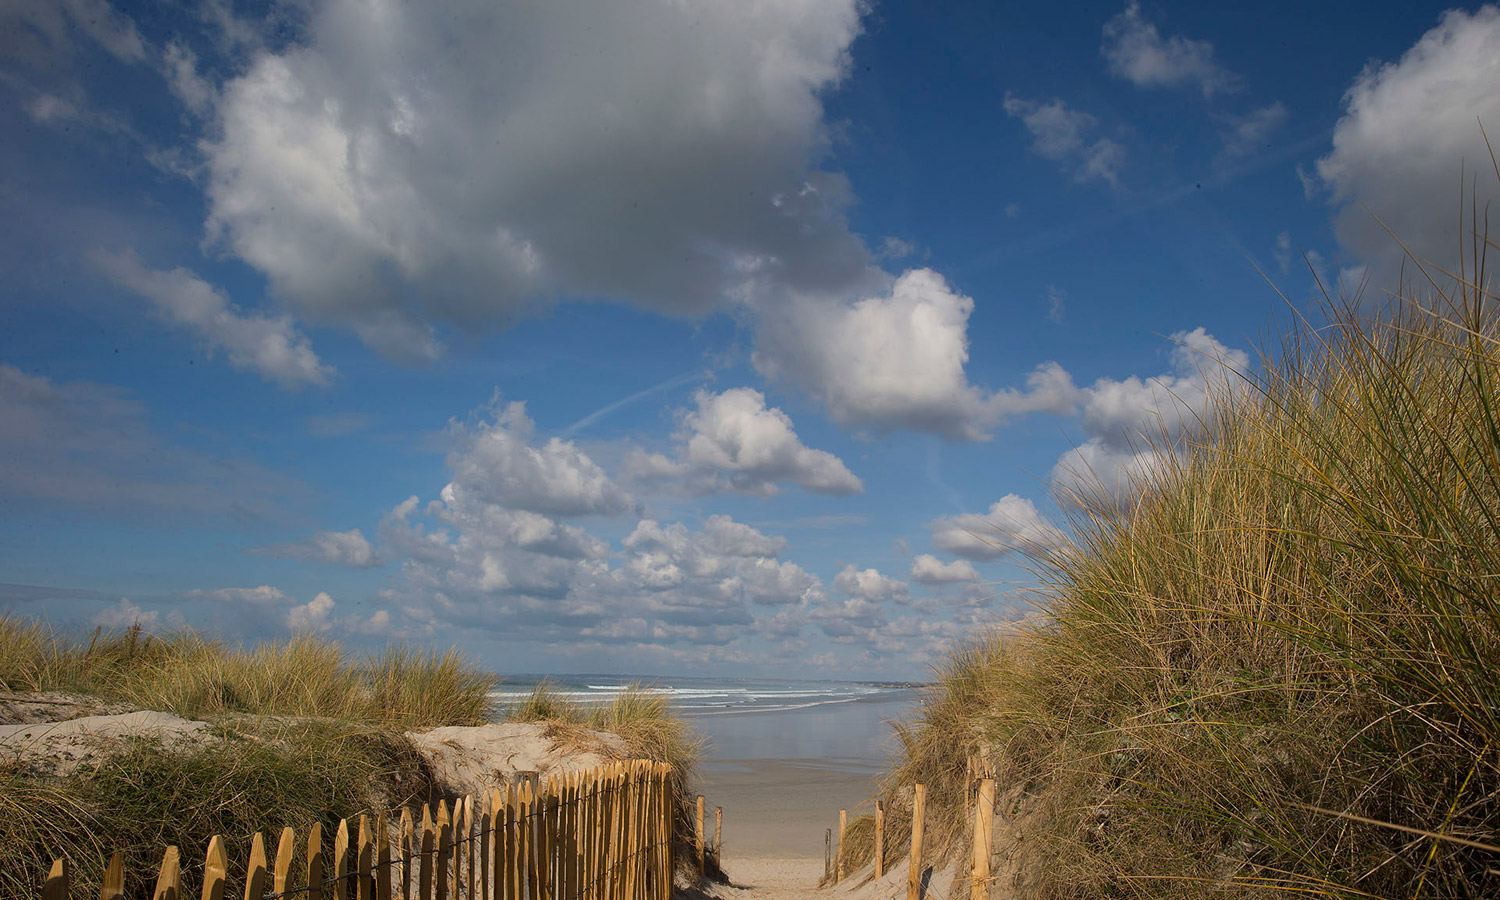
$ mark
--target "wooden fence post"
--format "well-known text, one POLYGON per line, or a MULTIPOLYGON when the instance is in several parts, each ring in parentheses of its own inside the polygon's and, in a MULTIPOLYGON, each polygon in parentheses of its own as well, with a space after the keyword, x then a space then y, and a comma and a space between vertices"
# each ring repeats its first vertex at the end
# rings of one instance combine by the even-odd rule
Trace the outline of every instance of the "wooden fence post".
POLYGON ((349 868, 349 830, 347 820, 341 819, 335 833, 333 848, 333 867, 334 880, 333 884, 335 900, 351 900, 348 880, 349 868))
POLYGON ((971 900, 986 900, 989 896, 990 862, 993 822, 995 783, 992 778, 985 778, 980 781, 975 810, 974 829, 973 860, 971 883, 971 900))
POLYGON ((907 900, 921 900, 921 881, 922 867, 921 863, 925 812, 925 784, 914 784, 910 860, 907 893, 907 900))
POLYGON ((222 900, 224 895, 228 864, 222 837, 215 834, 211 839, 206 852, 201 900, 222 900))
POLYGON ((280 836, 273 867, 272 890, 277 893, 282 893, 286 891, 295 849, 295 831, 290 827, 285 827, 280 836))
POLYGON ((46 880, 44 884, 43 895, 44 900, 69 900, 70 874, 70 869, 65 859, 57 858, 53 862, 46 880))
POLYGON ((722 863, 722 853, 721 849, 722 839, 722 834, 723 812, 722 806, 715 806, 715 831, 714 844, 715 858, 722 863))
POLYGON ((696 854, 697 870, 700 877, 706 873, 705 859, 705 801, 703 795, 699 794, 696 798, 696 854))
POLYGON ((307 900, 321 900, 322 894, 323 867, 322 862, 322 828, 320 822, 314 822, 309 829, 306 852, 306 879, 308 887, 307 900))
POLYGON ((429 807, 423 806, 420 828, 421 832, 419 840, 420 852, 418 882, 418 900, 432 900, 433 894, 435 839, 433 823, 429 807))
POLYGON ((104 871, 101 882, 100 900, 122 900, 124 893, 124 870, 122 853, 116 852, 112 856, 104 871))
POLYGON ((181 879, 179 849, 175 846, 169 846, 166 850, 159 870, 158 877, 153 894, 153 900, 179 900, 181 893, 181 879))
POLYGON ((263 836, 260 832, 256 832, 253 837, 246 875, 245 882, 244 900, 262 900, 267 872, 267 860, 263 836))
POLYGON ((842 882, 845 877, 845 864, 844 843, 847 826, 847 809, 840 809, 839 816, 838 844, 835 859, 835 883, 842 882))
POLYGON ((885 809, 883 800, 877 800, 875 804, 874 869, 875 877, 878 879, 884 876, 884 843, 885 809))
POLYGON ((383 812, 377 815, 375 830, 375 864, 374 868, 375 886, 375 900, 393 900, 392 889, 392 877, 394 870, 391 856, 390 837, 388 833, 386 816, 383 812))
POLYGON ((831 877, 832 873, 832 829, 825 829, 825 879, 831 877))
POLYGON ((447 801, 439 801, 436 822, 437 858, 434 900, 445 900, 449 897, 450 880, 453 874, 452 825, 447 801))
POLYGON ((398 847, 402 855, 401 876, 401 900, 412 900, 412 884, 415 865, 421 841, 416 836, 414 821, 409 808, 403 809, 400 821, 400 834, 398 840, 398 847))

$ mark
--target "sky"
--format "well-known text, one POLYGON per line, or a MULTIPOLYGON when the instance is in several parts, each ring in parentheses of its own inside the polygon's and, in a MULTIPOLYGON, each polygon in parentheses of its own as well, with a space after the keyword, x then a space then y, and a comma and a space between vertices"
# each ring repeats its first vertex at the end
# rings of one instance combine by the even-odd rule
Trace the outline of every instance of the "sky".
POLYGON ((395 641, 462 650, 495 671, 916 680, 974 630, 1028 614, 1033 555, 1064 544, 1079 498, 1125 496, 1196 429, 1217 392, 1236 390, 1326 287, 1385 297, 1402 275, 1402 245, 1432 266, 1453 266, 1464 188, 1484 202, 1500 195, 1480 126, 1500 127, 1500 9, 1415 3, 908 3, 837 0, 526 2, 4 0, 0 5, 0 611, 69 629, 194 627, 246 644, 316 630, 363 650, 395 641))

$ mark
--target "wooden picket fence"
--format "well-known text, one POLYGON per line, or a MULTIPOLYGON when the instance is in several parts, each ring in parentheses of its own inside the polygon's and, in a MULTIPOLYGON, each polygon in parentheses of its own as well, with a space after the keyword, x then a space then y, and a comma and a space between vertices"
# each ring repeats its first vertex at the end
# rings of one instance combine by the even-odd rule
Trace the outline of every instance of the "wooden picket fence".
MULTIPOLYGON (((670 900, 672 891, 674 811, 670 765, 647 761, 608 764, 590 772, 551 777, 543 784, 524 783, 482 795, 422 808, 419 822, 408 808, 398 816, 360 816, 357 822, 341 821, 329 847, 317 823, 301 839, 292 828, 283 828, 273 857, 268 856, 263 834, 255 833, 241 879, 233 881, 222 837, 213 837, 207 849, 200 891, 190 891, 183 881, 178 847, 167 847, 156 878, 153 900, 184 900, 193 892, 205 900, 219 900, 242 893, 246 900, 568 900, 670 900)), ((121 855, 115 854, 105 869, 99 900, 123 900, 125 876, 121 855)), ((43 889, 43 900, 68 900, 69 862, 56 859, 43 889)))

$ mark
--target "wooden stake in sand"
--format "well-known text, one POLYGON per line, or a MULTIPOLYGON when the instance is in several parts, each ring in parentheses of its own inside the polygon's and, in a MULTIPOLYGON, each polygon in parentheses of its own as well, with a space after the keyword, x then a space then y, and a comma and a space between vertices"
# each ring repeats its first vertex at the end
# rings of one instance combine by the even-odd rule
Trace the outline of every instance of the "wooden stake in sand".
POLYGON ((910 862, 907 893, 907 900, 921 900, 921 877, 922 867, 921 863, 925 810, 925 784, 914 784, 910 862))
POLYGON ((715 806, 715 825, 714 850, 715 856, 722 864, 722 855, 721 851, 723 811, 721 806, 715 806))
POLYGON ((883 801, 877 800, 875 806, 874 868, 876 879, 883 877, 884 871, 884 838, 885 810, 883 801))
POLYGON ((702 877, 706 872, 705 845, 705 799, 700 793, 696 798, 696 857, 698 873, 702 877))
POLYGON ((832 829, 825 829, 825 879, 831 876, 832 872, 832 829))
POLYGON ((985 778, 980 781, 975 810, 974 828, 973 861, 971 881, 971 900, 989 900, 990 861, 993 825, 995 782, 993 778, 985 778))
POLYGON ((839 816, 839 836, 835 867, 835 883, 843 881, 845 876, 845 864, 844 843, 847 827, 847 809, 840 809, 839 816))

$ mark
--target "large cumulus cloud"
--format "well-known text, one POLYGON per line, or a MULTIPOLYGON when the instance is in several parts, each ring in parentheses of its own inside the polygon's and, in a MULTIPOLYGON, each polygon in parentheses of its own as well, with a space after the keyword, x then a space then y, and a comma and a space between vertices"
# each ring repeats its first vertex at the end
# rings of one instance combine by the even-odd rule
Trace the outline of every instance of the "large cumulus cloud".
POLYGON ((440 351, 427 327, 431 320, 496 322, 516 315, 531 299, 559 294, 623 299, 668 312, 701 313, 753 279, 819 290, 861 278, 868 254, 844 224, 851 191, 841 176, 818 166, 829 142, 819 92, 840 82, 860 23, 858 3, 796 0, 692 6, 653 0, 600 4, 497 4, 458 0, 413 5, 387 0, 332 0, 312 15, 304 40, 278 53, 265 52, 221 91, 217 137, 208 144, 209 231, 268 277, 278 295, 308 319, 349 323, 371 344, 394 355, 424 357, 440 351))
MULTIPOLYGON (((1419 259, 1456 272, 1462 192, 1472 190, 1479 210, 1500 198, 1500 184, 1479 124, 1495 133, 1500 120, 1500 9, 1487 5, 1473 13, 1449 11, 1396 62, 1373 63, 1357 76, 1345 95, 1345 113, 1335 127, 1332 150, 1317 162, 1317 173, 1336 207, 1335 229, 1339 242, 1364 266, 1375 291, 1396 290, 1404 253, 1386 227, 1419 259)), ((1424 290, 1425 282, 1408 263, 1406 275, 1424 290)))

